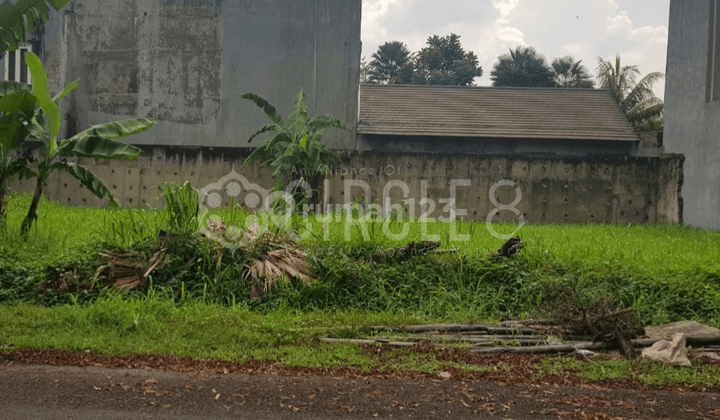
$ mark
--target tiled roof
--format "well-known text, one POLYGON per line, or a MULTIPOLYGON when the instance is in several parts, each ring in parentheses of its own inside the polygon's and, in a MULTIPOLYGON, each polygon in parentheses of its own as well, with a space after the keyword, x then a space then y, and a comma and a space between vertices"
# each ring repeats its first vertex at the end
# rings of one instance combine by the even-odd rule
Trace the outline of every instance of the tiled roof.
POLYGON ((584 89, 480 87, 471 87, 362 84, 360 88, 358 134, 511 138, 639 141, 638 136, 607 90, 584 89))

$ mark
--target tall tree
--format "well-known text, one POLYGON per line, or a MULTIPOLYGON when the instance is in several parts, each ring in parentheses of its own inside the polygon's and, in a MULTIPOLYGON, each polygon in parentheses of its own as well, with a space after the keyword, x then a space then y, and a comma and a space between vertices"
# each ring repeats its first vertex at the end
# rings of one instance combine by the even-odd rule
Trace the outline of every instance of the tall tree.
POLYGON ((544 56, 538 53, 534 47, 526 47, 518 46, 514 51, 511 49, 508 54, 504 54, 498 57, 498 61, 494 65, 491 74, 491 79, 494 86, 533 87, 556 87, 553 70, 548 65, 544 56))
POLYGON ((460 35, 452 34, 442 37, 435 35, 428 38, 427 45, 418 54, 415 61, 415 71, 412 78, 412 83, 430 85, 445 85, 474 86, 474 78, 482 76, 484 70, 478 64, 478 57, 471 51, 465 51, 460 44, 460 35))
POLYGON ((397 41, 392 41, 381 45, 376 52, 372 54, 372 60, 369 64, 369 82, 374 83, 393 84, 408 83, 412 73, 412 55, 404 43, 397 41))
POLYGON ((615 62, 598 57, 597 78, 600 88, 609 90, 621 108, 635 128, 640 131, 654 129, 661 129, 663 124, 662 115, 664 105, 662 100, 656 97, 652 89, 653 84, 664 77, 664 73, 656 72, 648 74, 638 80, 641 74, 638 65, 622 66, 620 55, 616 54, 615 62))
POLYGON ((582 60, 576 61, 570 56, 567 56, 559 58, 555 58, 551 65, 553 70, 555 83, 557 87, 568 88, 594 88, 594 82, 591 75, 586 67, 581 64, 582 60))
POLYGON ((365 57, 361 57, 360 68, 360 83, 369 83, 370 81, 370 67, 365 57))

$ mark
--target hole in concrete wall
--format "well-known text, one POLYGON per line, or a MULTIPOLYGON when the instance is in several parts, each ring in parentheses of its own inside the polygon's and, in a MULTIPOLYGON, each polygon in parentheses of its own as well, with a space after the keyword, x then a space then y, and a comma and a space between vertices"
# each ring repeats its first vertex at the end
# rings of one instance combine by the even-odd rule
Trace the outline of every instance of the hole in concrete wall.
POLYGON ((143 186, 143 190, 147 190, 147 187, 145 186, 143 186))
POLYGON ((633 203, 631 199, 628 200, 628 205, 632 205, 633 203))
POLYGON ((473 211, 473 217, 477 217, 478 215, 477 211, 473 211))
POLYGON ((156 171, 157 176, 158 175, 161 175, 161 171, 156 171))
POLYGON ((144 12, 144 16, 147 16, 148 14, 148 12, 144 12))
POLYGON ((178 176, 178 172, 174 172, 174 175, 177 176, 178 176))
POLYGON ((528 170, 527 166, 524 166, 523 169, 523 171, 527 171, 528 170))
POLYGON ((133 172, 130 170, 128 170, 128 174, 131 174, 133 172))
POLYGON ((620 216, 624 216, 624 211, 620 211, 620 216))
POLYGON ((86 198, 83 198, 83 201, 84 203, 88 201, 87 200, 86 198))
POLYGON ((147 200, 143 199, 141 200, 143 204, 147 202, 145 201, 147 200))
POLYGON ((66 183, 65 182, 64 187, 67 187, 69 185, 66 183))
POLYGON ((589 219, 593 219, 596 217, 592 214, 591 213, 589 217, 591 218, 589 219))
POLYGON ((117 186, 115 185, 112 186, 113 189, 117 189, 117 186))
POLYGON ((612 184, 608 184, 607 190, 608 189, 612 189, 612 184))
POLYGON ((133 203, 133 199, 131 198, 128 199, 129 203, 133 204, 131 203, 133 203))
POLYGON ((112 172, 110 173, 113 173, 114 175, 115 171, 114 169, 110 171, 112 172))
POLYGON ((566 196, 563 200, 563 204, 568 204, 569 202, 568 198, 566 196))
POLYGON ((132 190, 132 185, 131 186, 130 184, 129 189, 132 190))
POLYGON ((604 171, 605 174, 609 174, 610 170, 609 167, 606 167, 606 169, 604 171))

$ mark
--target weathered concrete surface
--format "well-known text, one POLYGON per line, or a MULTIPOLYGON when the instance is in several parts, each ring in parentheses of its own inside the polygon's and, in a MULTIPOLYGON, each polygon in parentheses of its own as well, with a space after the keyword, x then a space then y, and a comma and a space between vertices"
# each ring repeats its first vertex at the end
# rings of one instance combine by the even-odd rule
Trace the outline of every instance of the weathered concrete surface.
POLYGON ((714 51, 716 63, 720 66, 720 32, 710 33, 711 7, 719 2, 711 0, 670 0, 669 35, 664 117, 665 121, 664 136, 664 147, 666 152, 683 154, 685 158, 682 197, 684 222, 691 225, 711 229, 720 229, 720 130, 720 100, 707 95, 712 77, 720 87, 720 71, 713 76, 708 53, 714 51), (716 45, 708 44, 715 38, 716 45))
MULTIPOLYGON (((214 0, 75 0, 60 12, 54 13, 45 28, 41 47, 52 90, 57 91, 77 78, 81 79, 80 87, 61 103, 65 125, 64 134, 73 134, 92 125, 118 119, 137 117, 156 118, 160 123, 151 130, 132 139, 133 143, 167 145, 245 147, 251 134, 270 121, 252 102, 239 99, 243 93, 256 93, 275 105, 284 116, 291 113, 294 96, 304 88, 311 114, 331 114, 353 128, 357 118, 357 97, 361 48, 360 31, 361 1, 355 0, 326 2, 317 0, 228 1, 214 0)), ((337 149, 354 148, 354 133, 332 133, 328 138, 337 149)))
POLYGON ((517 138, 483 138, 461 137, 418 136, 377 135, 358 134, 357 150, 361 151, 384 150, 393 150, 414 153, 450 153, 508 155, 557 156, 576 156, 603 155, 626 156, 637 154, 640 148, 639 142, 596 140, 529 139, 517 138))
MULTIPOLYGON (((390 205, 402 203, 404 214, 416 216, 449 217, 454 184, 456 218, 487 220, 517 222, 521 215, 527 223, 677 223, 682 219, 678 198, 682 174, 682 158, 677 156, 658 158, 619 157, 547 158, 520 156, 497 156, 355 152, 341 152, 343 163, 332 167, 327 190, 329 204, 376 203, 387 209, 386 197, 390 197, 390 205), (433 202, 421 207, 423 197, 433 202)), ((143 146, 144 152, 137 161, 95 161, 87 159, 80 160, 105 182, 124 206, 160 206, 158 184, 190 181, 194 187, 201 188, 217 182, 234 169, 244 187, 235 197, 235 203, 255 203, 257 189, 271 189, 275 183, 270 170, 242 164, 252 149, 143 146)), ((50 178, 45 191, 49 198, 73 205, 107 205, 107 200, 101 202, 84 189, 79 189, 79 182, 63 173, 50 178)), ((10 183, 12 189, 30 191, 35 184, 33 180, 10 183)), ((229 181, 219 187, 224 205, 230 204, 229 181)))

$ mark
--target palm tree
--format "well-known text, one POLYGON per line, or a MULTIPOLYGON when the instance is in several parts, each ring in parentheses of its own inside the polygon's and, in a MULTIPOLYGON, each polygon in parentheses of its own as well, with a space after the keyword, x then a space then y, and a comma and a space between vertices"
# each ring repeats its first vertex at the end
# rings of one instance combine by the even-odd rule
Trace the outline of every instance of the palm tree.
POLYGON ((369 81, 373 83, 393 84, 406 83, 408 82, 407 78, 412 75, 412 55, 404 43, 397 41, 392 41, 381 45, 376 52, 371 55, 373 59, 369 64, 369 81))
POLYGON ((498 61, 494 65, 491 74, 491 78, 494 86, 531 87, 555 87, 554 75, 552 70, 547 64, 545 57, 537 52, 534 47, 526 47, 518 46, 514 51, 511 49, 508 54, 504 54, 498 57, 498 61))
POLYGON ((554 72, 554 79, 557 87, 570 88, 594 88, 594 82, 586 67, 581 64, 582 60, 576 61, 570 56, 566 56, 564 57, 554 59, 551 66, 554 72))
POLYGON ((629 66, 621 66, 621 60, 618 53, 614 64, 609 60, 605 61, 598 56, 597 79, 601 89, 609 89, 611 93, 636 130, 641 131, 662 128, 663 123, 662 116, 664 104, 662 100, 656 97, 651 88, 654 83, 664 77, 664 73, 658 72, 649 73, 637 81, 641 73, 637 65, 629 66))

